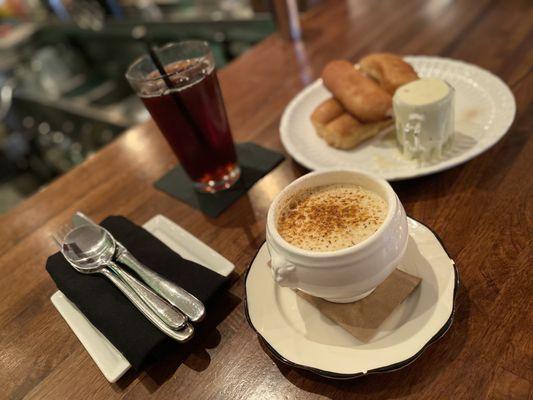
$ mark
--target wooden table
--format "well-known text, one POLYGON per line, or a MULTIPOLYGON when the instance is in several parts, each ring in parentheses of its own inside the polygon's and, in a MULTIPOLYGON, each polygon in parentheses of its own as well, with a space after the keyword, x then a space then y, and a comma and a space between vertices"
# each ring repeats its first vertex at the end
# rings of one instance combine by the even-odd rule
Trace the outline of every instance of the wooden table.
POLYGON ((488 152, 460 167, 432 176, 394 184, 407 212, 438 232, 458 266, 463 283, 457 297, 457 315, 451 330, 411 365, 394 373, 370 376, 352 381, 331 381, 285 366, 267 356, 243 314, 243 273, 264 238, 265 215, 270 202, 281 189, 305 171, 289 159, 253 187, 251 191, 215 220, 154 189, 152 183, 177 162, 155 127, 151 123, 136 127, 0 219, 0 398, 101 399, 123 398, 244 399, 342 398, 375 399, 395 398, 444 399, 531 399, 533 355, 532 255, 531 251, 533 146, 532 129, 532 33, 533 9, 529 1, 391 1, 356 0, 328 2, 303 16, 304 43, 292 44, 272 35, 219 73, 236 141, 250 140, 283 151, 277 131, 282 110, 297 92, 318 77, 325 63, 334 58, 357 59, 366 52, 387 50, 404 54, 440 55, 472 62, 499 75, 510 86, 517 100, 518 113, 511 131, 488 152), (141 224, 159 212, 167 215, 233 262, 240 277, 220 311, 229 314, 211 335, 198 340, 191 354, 174 355, 142 372, 129 372, 117 385, 108 383, 48 299, 56 288, 44 269, 45 258, 55 250, 49 235, 78 209, 97 219, 120 213, 141 224))

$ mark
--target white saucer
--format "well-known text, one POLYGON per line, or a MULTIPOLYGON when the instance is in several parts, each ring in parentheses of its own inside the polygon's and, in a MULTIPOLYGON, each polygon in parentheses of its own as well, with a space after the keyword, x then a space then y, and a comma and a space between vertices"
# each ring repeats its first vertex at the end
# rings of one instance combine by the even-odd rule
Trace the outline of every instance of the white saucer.
POLYGON ((450 83, 456 90, 455 106, 456 138, 453 147, 445 153, 443 158, 427 166, 419 166, 415 161, 404 158, 397 149, 393 127, 351 150, 338 150, 327 145, 316 133, 310 121, 311 112, 324 100, 331 96, 320 79, 308 86, 295 97, 285 109, 280 124, 281 140, 288 153, 299 163, 311 170, 326 168, 342 168, 359 167, 391 181, 412 178, 442 171, 463 163, 486 151, 505 135, 514 119, 516 108, 514 96, 508 86, 499 78, 488 71, 468 63, 439 57, 408 56, 404 59, 412 65, 421 77, 438 77, 450 83))
POLYGON ((447 254, 436 235, 428 228, 415 220, 408 218, 410 237, 407 250, 401 269, 422 278, 421 284, 410 297, 397 308, 382 325, 378 334, 368 344, 359 341, 338 325, 325 317, 315 308, 290 289, 280 287, 273 281, 268 264, 269 255, 265 245, 260 248, 247 273, 245 285, 246 291, 245 309, 248 320, 251 326, 263 340, 269 350, 282 361, 292 366, 305 369, 327 377, 345 379, 358 377, 369 373, 384 372, 402 368, 416 359, 426 347, 442 336, 452 324, 454 309, 454 296, 459 284, 458 275, 453 261, 447 254))
MULTIPOLYGON (((128 361, 99 330, 94 327, 91 323, 62 292, 56 291, 51 297, 51 301, 91 356, 108 381, 115 382, 132 366, 128 361)), ((161 215, 156 215, 143 225, 145 229, 164 243, 170 248, 184 258, 195 262, 224 276, 228 276, 234 269, 234 264, 191 234, 167 218, 161 215)))

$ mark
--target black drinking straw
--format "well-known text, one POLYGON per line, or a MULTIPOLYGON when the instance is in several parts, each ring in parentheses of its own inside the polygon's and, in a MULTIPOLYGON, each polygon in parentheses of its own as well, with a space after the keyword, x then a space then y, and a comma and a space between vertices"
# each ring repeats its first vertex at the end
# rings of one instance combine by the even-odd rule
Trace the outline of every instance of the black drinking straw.
POLYGON ((204 137, 201 130, 196 123, 178 94, 172 91, 175 87, 164 68, 163 64, 157 55, 154 49, 146 38, 146 28, 143 26, 137 26, 132 31, 132 35, 136 40, 140 41, 144 44, 153 63, 159 72, 169 90, 169 94, 174 101, 186 121, 191 127, 195 135, 198 142, 209 148, 210 147, 208 141, 204 137))

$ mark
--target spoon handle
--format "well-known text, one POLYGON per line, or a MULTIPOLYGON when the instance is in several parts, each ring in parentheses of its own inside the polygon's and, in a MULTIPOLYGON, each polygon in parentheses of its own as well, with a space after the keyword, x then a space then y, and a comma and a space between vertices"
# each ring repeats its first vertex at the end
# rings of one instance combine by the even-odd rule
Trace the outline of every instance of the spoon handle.
POLYGON ((188 317, 190 321, 195 322, 199 321, 205 316, 205 308, 202 302, 190 293, 184 289, 151 270, 135 258, 124 246, 117 242, 118 248, 117 256, 116 260, 125 265, 135 272, 140 278, 158 294, 184 313, 188 317))
POLYGON ((158 316, 162 320, 172 329, 177 330, 181 329, 187 321, 187 317, 181 312, 173 307, 141 282, 113 262, 109 262, 108 267, 120 278, 131 287, 131 288, 158 316))
POLYGON ((107 268, 103 268, 99 271, 105 276, 131 301, 133 305, 161 331, 170 337, 180 342, 184 342, 190 339, 194 332, 193 327, 187 322, 181 330, 174 330, 164 323, 130 287, 116 275, 107 268))

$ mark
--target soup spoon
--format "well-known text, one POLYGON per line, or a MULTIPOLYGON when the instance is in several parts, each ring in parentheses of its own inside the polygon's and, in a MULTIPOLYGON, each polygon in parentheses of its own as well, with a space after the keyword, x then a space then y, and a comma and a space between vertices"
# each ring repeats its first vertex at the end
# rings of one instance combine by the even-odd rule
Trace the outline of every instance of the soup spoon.
POLYGON ((187 341, 193 334, 193 329, 183 314, 172 307, 148 288, 116 265, 112 260, 115 250, 114 241, 93 226, 85 225, 69 230, 64 236, 58 235, 52 235, 65 258, 74 269, 84 274, 100 273, 107 277, 132 303, 137 309, 165 334, 179 341, 187 341))
POLYGON ((104 228, 94 222, 81 212, 77 212, 72 218, 73 225, 77 227, 82 226, 87 224, 102 231, 102 235, 106 234, 110 241, 113 241, 113 245, 116 249, 115 256, 117 261, 126 266, 137 274, 150 288, 175 307, 184 313, 191 322, 197 322, 203 319, 206 313, 204 304, 192 294, 183 288, 175 284, 147 267, 138 260, 119 242, 104 228))

